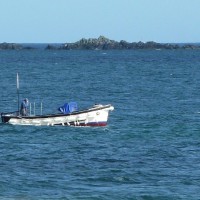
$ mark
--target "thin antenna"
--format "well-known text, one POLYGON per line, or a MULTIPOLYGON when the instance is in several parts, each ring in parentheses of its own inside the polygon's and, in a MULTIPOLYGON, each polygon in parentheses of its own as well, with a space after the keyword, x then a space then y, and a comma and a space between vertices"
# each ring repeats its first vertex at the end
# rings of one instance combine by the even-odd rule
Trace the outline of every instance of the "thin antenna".
POLYGON ((35 115, 35 101, 34 103, 34 117, 35 115))
POLYGON ((19 76, 17 72, 17 81, 16 86, 17 84, 17 88, 18 102, 18 116, 19 114, 20 107, 19 100, 19 76))
POLYGON ((43 106, 41 101, 41 103, 41 114, 42 116, 42 112, 43 106))
POLYGON ((32 112, 31 109, 31 102, 30 105, 30 114, 29 112, 30 116, 32 115, 31 112, 32 112))

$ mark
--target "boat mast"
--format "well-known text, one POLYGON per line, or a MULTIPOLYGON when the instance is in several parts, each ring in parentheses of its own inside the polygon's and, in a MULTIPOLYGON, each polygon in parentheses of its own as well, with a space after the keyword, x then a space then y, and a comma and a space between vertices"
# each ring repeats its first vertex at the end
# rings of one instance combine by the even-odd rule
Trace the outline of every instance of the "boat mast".
POLYGON ((16 86, 17 84, 17 88, 18 102, 18 116, 19 114, 19 106, 20 108, 19 103, 19 76, 17 72, 17 81, 16 86))

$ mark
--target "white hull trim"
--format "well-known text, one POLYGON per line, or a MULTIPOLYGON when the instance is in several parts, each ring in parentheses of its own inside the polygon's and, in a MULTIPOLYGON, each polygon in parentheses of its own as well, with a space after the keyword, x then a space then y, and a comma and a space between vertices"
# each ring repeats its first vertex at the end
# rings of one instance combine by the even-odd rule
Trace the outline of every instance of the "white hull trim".
POLYGON ((52 126, 56 125, 69 126, 106 126, 108 121, 109 111, 115 110, 114 109, 114 107, 110 105, 95 105, 95 106, 87 110, 79 111, 68 114, 57 114, 47 115, 27 116, 14 116, 10 114, 1 114, 2 120, 2 122, 7 123, 14 125, 23 125, 44 126, 52 126))

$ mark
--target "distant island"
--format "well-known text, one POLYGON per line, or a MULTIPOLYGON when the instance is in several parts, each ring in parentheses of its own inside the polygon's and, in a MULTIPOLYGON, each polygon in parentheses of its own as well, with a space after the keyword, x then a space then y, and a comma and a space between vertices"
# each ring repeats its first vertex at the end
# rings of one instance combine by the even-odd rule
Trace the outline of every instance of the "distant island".
MULTIPOLYGON (((148 49, 156 49, 154 50, 169 49, 173 50, 180 49, 200 49, 200 45, 187 43, 189 44, 181 44, 163 43, 159 43, 151 41, 145 43, 140 41, 138 42, 132 42, 132 43, 122 40, 120 42, 113 40, 111 40, 103 36, 98 37, 100 38, 94 39, 96 38, 91 38, 87 39, 83 38, 80 40, 76 42, 72 43, 66 43, 58 45, 50 44, 47 45, 43 48, 46 50, 127 50, 148 49)), ((30 49, 28 50, 34 49, 38 49, 34 47, 21 44, 13 43, 0 43, 0 50, 17 50, 30 49)))

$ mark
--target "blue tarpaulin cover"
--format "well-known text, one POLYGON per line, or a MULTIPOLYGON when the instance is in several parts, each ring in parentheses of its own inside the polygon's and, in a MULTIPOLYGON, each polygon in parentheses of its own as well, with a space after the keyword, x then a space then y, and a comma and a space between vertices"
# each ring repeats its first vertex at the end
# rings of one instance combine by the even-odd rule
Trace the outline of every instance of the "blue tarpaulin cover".
POLYGON ((78 106, 76 102, 68 102, 70 103, 66 103, 62 106, 57 109, 64 114, 68 114, 75 111, 78 111, 78 106))

